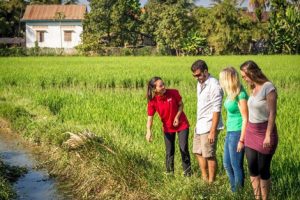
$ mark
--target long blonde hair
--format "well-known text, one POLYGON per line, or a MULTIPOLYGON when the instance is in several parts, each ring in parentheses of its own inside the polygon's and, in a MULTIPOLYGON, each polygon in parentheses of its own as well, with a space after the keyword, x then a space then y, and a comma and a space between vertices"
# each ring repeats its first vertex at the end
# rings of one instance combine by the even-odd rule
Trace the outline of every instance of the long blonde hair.
POLYGON ((223 89, 227 95, 228 95, 229 99, 233 100, 237 97, 241 90, 241 85, 238 73, 233 67, 228 67, 226 68, 225 68, 220 72, 219 77, 220 84, 223 89))

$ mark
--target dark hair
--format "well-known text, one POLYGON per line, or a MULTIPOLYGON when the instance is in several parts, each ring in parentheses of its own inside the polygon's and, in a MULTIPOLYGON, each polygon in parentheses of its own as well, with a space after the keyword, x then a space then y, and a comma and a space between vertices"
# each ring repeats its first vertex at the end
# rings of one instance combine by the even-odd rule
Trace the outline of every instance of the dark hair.
POLYGON ((156 82, 158 80, 163 80, 159 77, 154 77, 148 82, 147 93, 147 98, 149 102, 153 97, 153 91, 156 87, 155 81, 156 82))
POLYGON ((199 69, 201 72, 204 72, 204 70, 208 70, 208 68, 206 62, 202 60, 198 60, 194 62, 191 67, 191 71, 194 72, 199 69))
MULTIPOLYGON (((259 67, 254 61, 250 60, 245 62, 240 66, 240 70, 244 72, 247 76, 248 77, 254 82, 260 84, 262 84, 270 80, 268 80, 268 79, 263 73, 259 67)), ((254 85, 251 85, 251 89, 255 88, 254 87, 254 85)))

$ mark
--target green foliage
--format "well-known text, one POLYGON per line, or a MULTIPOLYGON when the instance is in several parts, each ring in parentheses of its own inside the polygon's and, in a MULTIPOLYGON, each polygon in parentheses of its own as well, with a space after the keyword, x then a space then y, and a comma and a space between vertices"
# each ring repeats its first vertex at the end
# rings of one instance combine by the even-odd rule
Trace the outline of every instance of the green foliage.
POLYGON ((45 98, 40 100, 40 104, 48 107, 51 112, 55 115, 59 114, 60 110, 62 109, 64 105, 66 100, 64 100, 66 99, 60 96, 51 96, 51 98, 45 98))
MULTIPOLYGON (((157 44, 157 46, 162 55, 167 54, 167 55, 174 54, 174 52, 178 55, 183 54, 183 43, 187 36, 193 25, 194 21, 190 14, 192 8, 193 2, 182 0, 184 1, 171 0, 167 1, 149 0, 145 6, 145 12, 142 16, 143 22, 142 31, 157 44)), ((187 53, 187 51, 184 52, 187 53)))
POLYGON ((267 38, 264 33, 265 26, 258 22, 253 22, 250 17, 249 17, 242 12, 245 12, 236 7, 236 1, 229 0, 225 0, 216 4, 211 8, 204 8, 200 7, 195 9, 193 13, 194 18, 197 19, 196 30, 199 34, 206 38, 208 42, 208 45, 211 49, 211 53, 222 54, 246 54, 250 53, 250 45, 253 40, 258 40, 267 38))
POLYGON ((140 4, 138 0, 118 0, 113 6, 112 12, 111 15, 111 21, 113 25, 111 30, 113 34, 113 41, 114 39, 113 45, 116 46, 122 46, 131 45, 135 46, 137 42, 139 29, 139 20, 141 12, 140 9, 140 4))
POLYGON ((114 0, 97 0, 91 1, 91 12, 87 14, 85 18, 83 23, 84 31, 82 37, 83 44, 78 47, 79 50, 83 52, 92 52, 96 54, 101 54, 103 51, 103 47, 108 46, 113 46, 122 47, 128 45, 136 45, 138 37, 139 27, 140 5, 138 0, 122 0, 118 1, 114 0))
POLYGON ((299 7, 296 3, 294 4, 289 2, 285 0, 275 0, 271 2, 271 15, 269 28, 270 42, 270 51, 273 53, 295 54, 300 52, 300 39, 299 35, 300 29, 300 14, 299 7))
POLYGON ((248 3, 250 9, 248 10, 253 10, 259 22, 260 21, 262 20, 262 15, 265 10, 266 12, 266 9, 269 5, 270 4, 270 0, 249 0, 248 3))
POLYGON ((16 195, 15 191, 14 191, 12 186, 12 182, 15 182, 18 178, 27 173, 28 170, 24 167, 18 167, 6 165, 1 159, 0 161, 0 199, 2 200, 6 200, 15 199, 16 195))
POLYGON ((23 47, 3 47, 5 48, 0 48, 0 57, 5 56, 26 56, 26 49, 23 47))
POLYGON ((141 14, 141 19, 143 23, 141 28, 141 32, 143 32, 149 38, 153 41, 155 42, 156 40, 155 36, 155 32, 157 29, 157 22, 160 21, 160 17, 159 14, 163 11, 163 7, 155 0, 148 0, 147 3, 144 8, 145 10, 145 12, 141 14))
POLYGON ((1 115, 8 119, 15 124, 15 128, 19 130, 24 130, 27 125, 28 124, 30 123, 33 116, 33 115, 28 112, 27 110, 22 107, 16 106, 14 106, 8 103, 1 103, 0 111, 1 115))
POLYGON ((182 43, 183 48, 182 49, 184 53, 184 54, 191 55, 208 55, 209 53, 209 51, 207 41, 205 37, 201 37, 200 35, 195 32, 189 32, 188 36, 183 40, 183 45, 182 43))
POLYGON ((7 179, 7 171, 6 166, 0 159, 0 199, 3 200, 9 200, 15 197, 16 195, 14 191, 13 190, 12 186, 7 179))
POLYGON ((25 30, 24 24, 21 24, 21 19, 23 15, 25 10, 26 2, 23 0, 8 0, 10 1, 1 0, 0 3, 0 38, 3 37, 22 37, 24 34, 24 28, 25 30))
POLYGON ((176 7, 176 6, 181 8, 186 12, 187 12, 194 6, 193 1, 181 0, 148 0, 145 6, 145 11, 141 16, 142 22, 143 22, 141 30, 145 34, 157 44, 157 36, 156 32, 158 31, 158 27, 157 25, 162 19, 162 15, 167 15, 162 13, 166 12, 170 12, 169 11, 165 9, 171 6, 172 7, 176 7))
POLYGON ((183 41, 185 37, 186 39, 188 35, 188 31, 191 29, 192 25, 192 21, 190 17, 188 15, 188 10, 183 7, 179 4, 176 4, 172 5, 166 5, 164 6, 164 10, 160 15, 160 20, 157 25, 157 29, 155 32, 157 43, 160 43, 168 48, 176 51, 176 55, 180 55, 181 50, 183 47, 183 41))
POLYGON ((207 37, 211 47, 213 46, 217 54, 225 54, 236 53, 238 52, 243 53, 243 51, 248 50, 247 46, 251 40, 251 24, 250 20, 246 20, 240 21, 241 14, 237 8, 236 10, 236 5, 234 1, 226 0, 221 3, 216 5, 211 11, 213 19, 214 17, 216 20, 211 21, 213 27, 215 27, 211 31, 211 35, 207 37))

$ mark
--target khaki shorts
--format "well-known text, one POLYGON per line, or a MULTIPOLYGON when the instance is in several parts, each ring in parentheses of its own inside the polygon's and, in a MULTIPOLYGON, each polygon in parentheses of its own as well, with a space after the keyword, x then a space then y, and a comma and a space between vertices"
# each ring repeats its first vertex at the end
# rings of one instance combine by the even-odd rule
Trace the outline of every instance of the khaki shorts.
POLYGON ((202 157, 206 158, 215 157, 216 154, 217 140, 219 132, 218 130, 216 133, 216 138, 214 142, 215 143, 209 143, 208 138, 209 132, 204 134, 194 134, 193 143, 193 153, 196 154, 202 155, 202 157))

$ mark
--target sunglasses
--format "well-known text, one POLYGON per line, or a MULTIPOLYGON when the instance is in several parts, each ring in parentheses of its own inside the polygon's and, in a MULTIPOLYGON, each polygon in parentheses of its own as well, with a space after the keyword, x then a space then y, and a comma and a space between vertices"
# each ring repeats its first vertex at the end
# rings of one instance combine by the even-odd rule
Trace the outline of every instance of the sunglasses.
POLYGON ((193 74, 193 78, 194 77, 200 78, 198 77, 202 76, 202 73, 198 74, 193 74))

